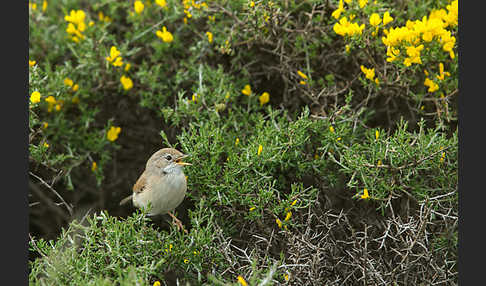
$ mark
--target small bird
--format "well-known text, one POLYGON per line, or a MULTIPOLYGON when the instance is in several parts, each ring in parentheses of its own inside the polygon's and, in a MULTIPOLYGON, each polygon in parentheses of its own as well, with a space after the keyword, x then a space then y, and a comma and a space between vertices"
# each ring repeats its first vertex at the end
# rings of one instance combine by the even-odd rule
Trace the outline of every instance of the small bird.
POLYGON ((121 206, 131 200, 136 208, 148 208, 148 215, 153 216, 161 214, 168 214, 172 217, 174 225, 188 233, 183 227, 181 222, 172 212, 184 199, 187 188, 186 176, 183 172, 183 167, 192 164, 181 161, 188 156, 177 150, 172 148, 163 148, 154 153, 149 159, 146 164, 146 168, 133 187, 133 194, 123 199, 120 203, 121 206))

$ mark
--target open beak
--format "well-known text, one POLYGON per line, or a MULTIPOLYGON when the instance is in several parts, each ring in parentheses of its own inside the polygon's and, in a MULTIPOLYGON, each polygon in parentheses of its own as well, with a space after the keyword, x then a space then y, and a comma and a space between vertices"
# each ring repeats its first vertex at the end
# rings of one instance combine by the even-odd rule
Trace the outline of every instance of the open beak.
POLYGON ((183 155, 176 160, 176 164, 183 166, 188 165, 192 165, 192 164, 185 162, 181 161, 185 158, 189 156, 190 155, 183 155))

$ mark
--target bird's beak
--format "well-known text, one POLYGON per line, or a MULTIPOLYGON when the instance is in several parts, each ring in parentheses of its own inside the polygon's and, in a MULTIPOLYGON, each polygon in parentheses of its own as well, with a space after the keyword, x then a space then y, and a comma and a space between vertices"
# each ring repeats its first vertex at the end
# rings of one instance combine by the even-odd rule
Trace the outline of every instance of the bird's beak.
POLYGON ((185 158, 189 156, 190 155, 182 155, 181 157, 176 160, 176 164, 183 166, 188 165, 192 165, 192 164, 185 162, 181 161, 185 158))

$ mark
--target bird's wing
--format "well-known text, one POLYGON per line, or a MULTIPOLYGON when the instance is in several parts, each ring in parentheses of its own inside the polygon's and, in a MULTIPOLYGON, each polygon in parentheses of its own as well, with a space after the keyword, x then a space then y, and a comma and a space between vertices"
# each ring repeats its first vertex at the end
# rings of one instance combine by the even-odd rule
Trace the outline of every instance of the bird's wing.
POLYGON ((141 193, 145 188, 148 182, 147 181, 147 177, 145 172, 143 172, 143 173, 134 185, 133 188, 133 192, 136 193, 141 193))

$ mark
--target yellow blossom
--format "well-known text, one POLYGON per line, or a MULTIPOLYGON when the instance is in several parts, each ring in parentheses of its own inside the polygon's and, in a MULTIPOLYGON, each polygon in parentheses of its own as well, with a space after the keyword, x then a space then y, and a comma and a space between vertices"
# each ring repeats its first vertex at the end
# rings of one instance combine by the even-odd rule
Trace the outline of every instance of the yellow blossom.
POLYGON ((295 200, 291 203, 291 206, 293 206, 297 203, 297 199, 295 200))
POLYGON ((88 27, 89 25, 90 27, 94 25, 94 23, 95 22, 91 21, 88 23, 88 27))
POLYGON ((378 160, 377 165, 377 166, 381 166, 382 165, 382 161, 380 160, 378 160))
POLYGON ((248 286, 247 282, 245 280, 242 276, 238 276, 237 278, 238 282, 242 285, 240 286, 248 286))
POLYGON ((333 29, 336 34, 343 36, 352 36, 358 34, 362 34, 363 29, 366 28, 364 24, 359 25, 355 22, 349 22, 346 17, 342 17, 338 22, 334 24, 333 29))
POLYGON ((127 90, 131 89, 133 86, 133 82, 130 78, 123 75, 122 75, 120 79, 121 84, 122 84, 124 89, 127 90))
POLYGON ((212 43, 213 39, 213 34, 212 33, 208 31, 207 33, 206 31, 206 33, 208 40, 209 43, 212 43))
POLYGON ((450 73, 448 72, 444 72, 444 67, 443 63, 439 63, 439 75, 435 76, 440 80, 444 80, 445 76, 450 76, 450 73))
POLYGON ((131 65, 130 63, 126 63, 125 66, 124 70, 127 71, 130 69, 131 65))
POLYGON ((292 212, 287 212, 286 216, 284 220, 284 221, 288 221, 291 217, 292 216, 292 212))
POLYGON ((92 163, 91 169, 93 172, 96 171, 97 167, 97 164, 94 160, 92 163))
POLYGON ((351 52, 350 51, 350 46, 348 43, 345 47, 346 54, 347 53, 351 52))
POLYGON ((45 130, 48 126, 48 122, 43 122, 42 126, 45 130))
POLYGON ((138 0, 134 2, 134 9, 137 14, 143 13, 142 12, 144 9, 144 4, 142 3, 143 2, 138 0))
POLYGON ((47 8, 48 3, 46 2, 48 1, 44 0, 42 6, 42 11, 45 12, 47 8))
POLYGON ((36 10, 37 8, 37 4, 35 3, 30 4, 29 2, 29 6, 30 6, 32 10, 36 10))
POLYGON ((368 3, 368 0, 358 0, 359 4, 359 7, 362 8, 368 3))
POLYGON ((423 50, 424 46, 425 45, 420 45, 416 47, 414 46, 410 46, 406 47, 407 58, 405 58, 404 63, 407 67, 411 65, 413 63, 421 64, 420 52, 423 50))
POLYGON ((259 157, 262 151, 263 147, 262 145, 259 145, 257 153, 257 154, 259 157))
POLYGON ((52 96, 49 96, 44 100, 50 104, 54 104, 56 103, 56 99, 52 96))
POLYGON ((74 84, 74 87, 73 85, 72 89, 74 92, 78 90, 79 89, 79 85, 78 84, 74 84))
POLYGON ((122 128, 113 126, 108 130, 107 135, 107 139, 110 141, 115 141, 118 137, 118 135, 121 131, 121 129, 122 128))
POLYGON ((186 257, 184 260, 185 265, 186 264, 190 263, 189 262, 189 261, 186 257))
POLYGON ((252 211, 256 209, 256 207, 252 207, 248 210, 251 211, 252 211))
POLYGON ((158 30, 156 32, 157 37, 161 38, 164 42, 169 43, 173 41, 173 35, 169 32, 165 26, 163 26, 162 29, 162 31, 158 30))
POLYGON ((369 69, 365 67, 362 64, 360 67, 362 72, 364 73, 367 79, 373 80, 375 75, 375 71, 374 68, 369 69))
POLYGON ((253 8, 255 6, 255 2, 254 1, 250 1, 250 7, 253 8))
POLYGON ((155 3, 161 7, 163 8, 167 5, 166 0, 155 0, 155 3))
POLYGON ((299 76, 303 78, 305 80, 309 79, 308 78, 307 75, 303 73, 299 70, 297 72, 299 76))
POLYGON ((30 61, 32 60, 29 60, 29 66, 31 67, 35 65, 36 63, 36 61, 34 60, 30 61))
POLYGON ((308 84, 307 83, 306 81, 302 81, 302 79, 299 83, 299 84, 304 85, 308 84))
POLYGON ((252 91, 250 85, 246 84, 248 85, 245 85, 243 90, 241 92, 246 95, 249 96, 251 95, 252 91))
POLYGON ((380 135, 380 134, 379 130, 376 130, 375 133, 375 139, 378 140, 380 135))
POLYGON ((334 134, 335 130, 333 126, 329 126, 329 130, 332 134, 333 132, 334 134))
POLYGON ((110 50, 110 56, 105 58, 107 61, 112 63, 115 66, 122 66, 123 64, 121 54, 122 53, 118 50, 117 50, 116 46, 112 46, 110 50))
POLYGON ((285 281, 289 281, 289 275, 288 274, 284 274, 284 277, 285 281))
POLYGON ((74 86, 73 85, 73 81, 69 78, 65 78, 64 80, 64 84, 70 87, 74 86))
POLYGON ((153 285, 154 286, 161 286, 161 282, 159 281, 155 281, 153 285))
POLYGON ((394 20, 395 19, 391 17, 389 12, 387 11, 386 11, 383 16, 383 24, 386 25, 394 20))
POLYGON ((392 62, 397 58, 400 53, 400 50, 397 48, 391 47, 393 46, 388 46, 387 49, 387 55, 388 57, 386 59, 387 62, 392 62))
POLYGON ((40 99, 41 95, 38 91, 34 91, 30 96, 30 99, 31 103, 36 103, 40 102, 40 99))
POLYGON ((428 78, 426 78, 424 82, 424 85, 429 87, 428 90, 428 92, 432 92, 430 93, 437 91, 439 88, 438 84, 428 78))
POLYGON ((55 106, 55 110, 58 111, 62 110, 61 109, 61 105, 60 104, 56 104, 55 106))
POLYGON ((279 228, 281 228, 282 227, 282 223, 280 219, 278 218, 276 218, 276 222, 279 228))
POLYGON ((269 102, 270 94, 267 92, 263 92, 259 97, 260 104, 261 106, 269 102))
POLYGON ((235 146, 239 144, 240 141, 239 138, 236 138, 235 142, 235 146))
POLYGON ((365 188, 363 191, 363 195, 361 195, 361 198, 364 199, 368 199, 369 197, 368 190, 365 188))
POLYGON ((44 142, 43 145, 45 148, 49 148, 49 144, 46 142, 44 142))
POLYGON ((335 19, 339 19, 340 16, 343 11, 344 13, 344 7, 343 0, 340 0, 339 3, 338 8, 332 12, 331 16, 335 18, 335 19))
POLYGON ((381 19, 379 15, 380 14, 374 13, 370 16, 369 21, 372 26, 377 26, 381 23, 381 19))

